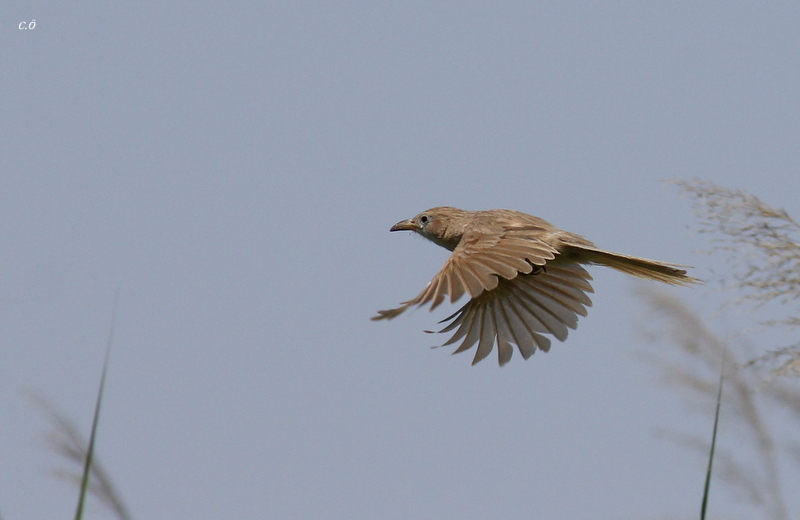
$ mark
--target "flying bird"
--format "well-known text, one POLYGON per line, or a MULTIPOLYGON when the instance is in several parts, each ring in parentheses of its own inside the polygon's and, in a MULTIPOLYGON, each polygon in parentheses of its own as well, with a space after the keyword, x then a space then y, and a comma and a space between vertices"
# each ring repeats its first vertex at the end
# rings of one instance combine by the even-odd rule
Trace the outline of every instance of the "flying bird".
POLYGON ((594 292, 589 282, 592 278, 582 265, 603 265, 637 277, 682 286, 701 282, 687 274, 683 266, 601 250, 581 236, 561 230, 543 219, 513 210, 467 211, 451 207, 436 207, 393 225, 389 231, 413 231, 452 252, 442 268, 418 296, 393 309, 379 311, 371 320, 390 320, 411 307, 431 303, 431 311, 449 297, 452 304, 468 293, 470 300, 456 312, 439 323, 448 323, 439 333, 456 331, 444 346, 463 340, 454 353, 463 352, 478 344, 472 365, 488 356, 496 343, 501 367, 511 359, 514 344, 526 360, 538 349, 550 351, 550 339, 542 334, 550 334, 562 342, 567 338, 568 330, 576 328, 579 316, 586 316, 591 301, 587 293, 594 292))

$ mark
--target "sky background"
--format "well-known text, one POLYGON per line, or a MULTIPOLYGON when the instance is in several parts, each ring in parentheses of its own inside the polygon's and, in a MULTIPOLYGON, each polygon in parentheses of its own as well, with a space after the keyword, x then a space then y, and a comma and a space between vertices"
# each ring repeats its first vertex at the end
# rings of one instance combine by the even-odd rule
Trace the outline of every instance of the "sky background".
MULTIPOLYGON (((0 512, 4 520, 70 517, 77 489, 51 475, 61 461, 43 445, 49 422, 26 398, 26 390, 43 394, 88 434, 115 296, 118 300, 114 344, 96 450, 136 518, 470 519, 501 518, 621 519, 696 518, 702 494, 705 458, 655 435, 659 427, 710 436, 711 416, 686 405, 639 357, 656 348, 636 331, 647 317, 630 277, 594 267, 594 306, 565 343, 499 369, 495 355, 471 368, 472 353, 451 356, 448 349, 428 349, 446 340, 422 333, 455 309, 419 310, 389 322, 370 322, 373 313, 415 296, 438 270, 449 253, 418 237, 388 232, 389 226, 435 205, 470 209, 512 208, 539 216, 606 249, 697 266, 692 275, 708 278, 713 258, 696 252, 708 246, 693 233, 691 205, 661 179, 701 179, 748 192, 800 216, 800 5, 796 2, 414 2, 56 2, 8 0, 0 16, 0 512), (35 18, 34 30, 18 29, 35 18)), ((665 289, 710 318, 718 311, 722 296, 709 287, 665 289)), ((753 511, 717 484, 710 509, 717 518, 752 518, 753 511)), ((722 314, 712 321, 722 336, 740 330, 748 317, 722 314)), ((794 516, 800 505, 786 488, 794 516)), ((91 518, 106 515, 94 504, 91 518)))

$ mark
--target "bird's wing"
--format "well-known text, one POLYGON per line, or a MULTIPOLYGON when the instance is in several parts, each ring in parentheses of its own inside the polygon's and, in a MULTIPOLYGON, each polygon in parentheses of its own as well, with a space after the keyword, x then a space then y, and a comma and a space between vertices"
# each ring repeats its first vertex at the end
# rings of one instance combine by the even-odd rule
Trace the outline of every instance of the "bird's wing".
POLYGON ((554 258, 558 252, 556 248, 537 237, 541 232, 541 227, 525 225, 500 225, 487 222, 485 225, 476 227, 464 235, 442 268, 417 297, 402 304, 402 306, 394 309, 380 311, 372 320, 391 319, 403 312, 412 305, 420 306, 432 301, 431 310, 440 305, 448 294, 453 303, 467 292, 473 299, 485 292, 496 289, 501 280, 512 280, 520 273, 525 274, 531 273, 535 266, 542 266, 554 258))
POLYGON ((574 262, 558 258, 535 273, 517 276, 510 280, 502 279, 494 290, 484 292, 472 299, 454 314, 442 321, 451 321, 441 332, 450 332, 458 327, 453 337, 443 345, 451 345, 464 338, 454 353, 466 351, 477 343, 477 349, 473 364, 489 356, 496 341, 498 348, 498 358, 501 366, 510 360, 513 350, 512 344, 516 345, 524 359, 528 359, 539 348, 547 352, 550 347, 550 339, 538 333, 550 333, 562 342, 566 339, 569 328, 573 329, 577 326, 578 316, 587 316, 586 306, 591 306, 591 301, 587 293, 594 293, 590 284, 591 276, 582 266, 574 262))

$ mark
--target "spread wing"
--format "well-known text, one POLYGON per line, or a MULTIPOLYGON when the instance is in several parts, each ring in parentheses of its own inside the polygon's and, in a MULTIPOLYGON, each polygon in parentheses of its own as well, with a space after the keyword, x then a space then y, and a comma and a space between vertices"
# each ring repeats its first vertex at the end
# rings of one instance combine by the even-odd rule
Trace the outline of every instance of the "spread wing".
POLYGON ((432 302, 431 311, 440 305, 449 294, 452 304, 467 292, 474 299, 487 292, 494 291, 503 280, 515 279, 520 273, 525 274, 533 272, 535 266, 542 266, 556 257, 558 250, 535 236, 542 229, 536 226, 516 225, 498 225, 496 229, 477 228, 465 234, 442 268, 417 297, 402 304, 399 308, 379 311, 373 320, 392 319, 414 305, 420 306, 432 302))
POLYGON ((557 258, 533 273, 521 275, 509 280, 501 280, 494 290, 484 292, 472 299, 454 314, 442 321, 451 321, 441 332, 448 332, 457 329, 454 335, 444 345, 453 344, 464 338, 455 353, 462 352, 478 344, 473 364, 489 356, 496 342, 498 349, 498 359, 501 366, 509 361, 513 352, 512 344, 517 346, 523 358, 528 359, 539 348, 548 352, 551 340, 539 333, 549 333, 561 341, 565 341, 569 329, 576 329, 578 316, 587 316, 586 307, 591 306, 591 301, 587 293, 593 293, 588 272, 579 264, 557 258))

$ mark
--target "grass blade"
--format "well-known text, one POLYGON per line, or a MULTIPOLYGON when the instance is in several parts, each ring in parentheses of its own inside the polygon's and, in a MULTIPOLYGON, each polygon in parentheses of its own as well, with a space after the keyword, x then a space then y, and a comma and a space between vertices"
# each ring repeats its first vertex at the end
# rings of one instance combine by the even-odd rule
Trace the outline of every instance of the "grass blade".
POLYGON ((723 385, 727 348, 723 348, 723 352, 718 390, 716 407, 709 458, 702 502, 700 519, 705 520, 709 494, 715 448, 717 435, 723 385))
POLYGON ((101 377, 88 446, 82 474, 78 504, 76 509, 75 520, 81 520, 86 497, 89 489, 89 482, 92 466, 92 462, 101 406, 110 354, 113 341, 113 335, 116 317, 117 301, 116 297, 112 313, 111 322, 101 377))

